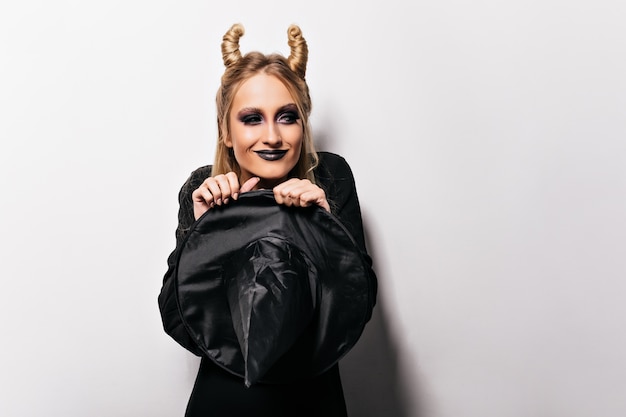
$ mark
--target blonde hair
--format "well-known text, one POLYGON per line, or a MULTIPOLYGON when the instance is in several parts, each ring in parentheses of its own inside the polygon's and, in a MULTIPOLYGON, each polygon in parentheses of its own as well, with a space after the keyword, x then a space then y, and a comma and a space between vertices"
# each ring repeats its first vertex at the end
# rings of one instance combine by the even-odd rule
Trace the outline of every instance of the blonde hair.
POLYGON ((288 58, 278 54, 265 55, 259 52, 250 52, 242 56, 239 47, 239 40, 244 34, 244 27, 240 24, 234 24, 224 35, 221 47, 225 70, 216 96, 217 112, 218 138, 214 163, 212 171, 213 176, 233 171, 240 177, 241 171, 232 151, 225 143, 230 134, 230 112, 234 98, 242 82, 259 73, 264 73, 278 78, 285 86, 294 100, 302 121, 303 139, 299 160, 290 173, 290 177, 305 178, 315 183, 313 170, 317 165, 319 160, 313 144, 309 120, 312 106, 308 86, 305 80, 306 67, 308 56, 308 48, 299 26, 291 25, 288 29, 288 44, 292 50, 288 58))

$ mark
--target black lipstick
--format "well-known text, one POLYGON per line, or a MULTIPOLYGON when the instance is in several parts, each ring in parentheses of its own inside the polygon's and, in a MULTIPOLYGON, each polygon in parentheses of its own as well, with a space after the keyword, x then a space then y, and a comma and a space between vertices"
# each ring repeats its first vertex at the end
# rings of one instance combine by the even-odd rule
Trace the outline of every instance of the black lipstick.
POLYGON ((284 157, 287 152, 287 150, 260 150, 256 151, 253 151, 263 159, 267 161, 275 161, 280 159, 284 157))

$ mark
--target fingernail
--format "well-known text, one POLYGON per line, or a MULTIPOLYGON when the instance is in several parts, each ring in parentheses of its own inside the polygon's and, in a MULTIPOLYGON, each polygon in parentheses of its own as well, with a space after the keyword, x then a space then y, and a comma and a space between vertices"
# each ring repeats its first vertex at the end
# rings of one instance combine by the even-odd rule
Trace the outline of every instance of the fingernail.
POLYGON ((229 200, 229 198, 225 198, 223 202, 225 203, 223 204, 228 204, 229 200))
POLYGON ((217 205, 221 205, 222 203, 222 202, 221 198, 218 198, 216 202, 217 205))
POLYGON ((234 193, 232 196, 233 199, 236 200, 237 200, 239 195, 238 193, 234 193))

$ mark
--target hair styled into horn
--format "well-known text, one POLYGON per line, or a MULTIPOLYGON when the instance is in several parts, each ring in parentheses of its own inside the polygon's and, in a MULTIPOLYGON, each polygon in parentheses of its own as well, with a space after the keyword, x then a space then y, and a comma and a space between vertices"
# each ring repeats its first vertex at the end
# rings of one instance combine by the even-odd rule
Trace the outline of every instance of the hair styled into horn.
POLYGON ((296 25, 291 25, 288 29, 288 43, 291 49, 291 52, 288 58, 288 62, 291 69, 303 79, 305 79, 307 61, 308 59, 308 47, 306 41, 302 35, 301 29, 296 25))
MULTIPOLYGON (((308 59, 308 48, 307 43, 303 36, 299 26, 293 24, 287 29, 288 40, 288 44, 290 48, 290 54, 287 59, 290 69, 296 73, 300 78, 305 79, 306 71, 306 67, 308 59)), ((239 61, 242 57, 239 45, 239 40, 245 33, 244 27, 238 23, 231 26, 231 28, 227 31, 223 37, 222 48, 222 53, 224 64, 227 68, 239 61)))
POLYGON ((224 34, 221 49, 222 47, 222 53, 224 64, 227 68, 239 61, 242 57, 239 47, 239 40, 245 33, 243 25, 237 23, 231 26, 231 28, 224 34))

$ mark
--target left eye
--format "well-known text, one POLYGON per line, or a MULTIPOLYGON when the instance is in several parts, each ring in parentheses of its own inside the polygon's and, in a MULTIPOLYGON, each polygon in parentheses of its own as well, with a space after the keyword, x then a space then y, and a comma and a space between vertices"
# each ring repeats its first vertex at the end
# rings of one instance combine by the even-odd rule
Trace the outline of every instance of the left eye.
POLYGON ((280 123, 287 124, 291 124, 296 123, 299 118, 298 114, 295 112, 288 111, 290 112, 285 112, 278 115, 277 121, 280 123))

